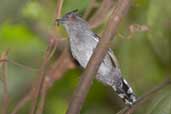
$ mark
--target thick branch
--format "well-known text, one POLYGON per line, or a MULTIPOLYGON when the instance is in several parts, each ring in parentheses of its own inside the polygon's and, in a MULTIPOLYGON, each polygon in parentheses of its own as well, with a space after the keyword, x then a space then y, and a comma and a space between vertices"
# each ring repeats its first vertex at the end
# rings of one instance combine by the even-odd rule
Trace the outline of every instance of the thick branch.
POLYGON ((77 88, 71 101, 69 105, 69 107, 67 111, 67 114, 79 114, 80 111, 86 96, 89 90, 94 78, 97 71, 101 62, 106 54, 107 51, 109 47, 109 45, 112 39, 115 34, 122 17, 125 15, 129 7, 130 1, 131 0, 119 0, 117 5, 118 5, 114 11, 113 11, 109 21, 106 29, 102 37, 102 38, 97 46, 97 47, 90 60, 85 71, 84 72, 81 77, 81 79, 77 88))

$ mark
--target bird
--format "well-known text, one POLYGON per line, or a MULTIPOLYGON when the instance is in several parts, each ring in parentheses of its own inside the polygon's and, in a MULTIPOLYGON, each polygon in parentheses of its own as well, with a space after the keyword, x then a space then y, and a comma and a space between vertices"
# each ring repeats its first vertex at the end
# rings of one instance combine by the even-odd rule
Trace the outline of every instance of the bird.
MULTIPOLYGON (((63 25, 69 37, 69 41, 71 53, 74 59, 79 63, 81 67, 86 68, 87 65, 99 41, 99 39, 100 37, 90 29, 88 22, 86 21, 79 15, 77 10, 74 10, 67 13, 61 18, 56 20, 58 24, 59 25, 63 25)), ((136 101, 136 96, 133 90, 126 80, 123 78, 120 69, 119 64, 111 48, 109 48, 103 60, 100 65, 95 78, 104 84, 112 87, 113 89, 117 94, 124 102, 127 105, 132 106, 136 101)))

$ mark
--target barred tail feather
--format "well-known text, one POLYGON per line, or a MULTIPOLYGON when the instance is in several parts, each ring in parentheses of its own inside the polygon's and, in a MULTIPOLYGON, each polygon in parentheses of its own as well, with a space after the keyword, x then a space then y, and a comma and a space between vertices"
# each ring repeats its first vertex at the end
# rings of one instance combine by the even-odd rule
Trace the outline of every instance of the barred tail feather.
POLYGON ((136 97, 132 89, 125 79, 121 79, 121 82, 118 88, 116 85, 113 85, 112 88, 117 92, 118 96, 122 98, 122 99, 125 103, 126 104, 130 105, 131 107, 136 101, 136 97))

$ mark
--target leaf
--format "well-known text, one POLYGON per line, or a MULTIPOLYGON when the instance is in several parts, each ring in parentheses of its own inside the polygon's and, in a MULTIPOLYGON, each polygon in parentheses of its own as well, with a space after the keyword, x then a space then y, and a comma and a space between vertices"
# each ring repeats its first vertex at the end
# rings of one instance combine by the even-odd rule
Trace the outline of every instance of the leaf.
POLYGON ((171 53, 170 48, 171 50, 171 37, 170 39, 171 33, 171 15, 170 10, 171 12, 170 1, 171 0, 151 0, 151 2, 149 6, 149 10, 147 16, 148 16, 147 21, 148 25, 150 26, 150 30, 151 30, 148 35, 148 38, 151 44, 154 51, 159 58, 163 64, 167 65, 171 65, 171 53))
POLYGON ((146 114, 171 114, 171 94, 170 87, 161 92, 159 94, 156 98, 155 96, 154 98, 150 104, 149 108, 148 109, 146 114))

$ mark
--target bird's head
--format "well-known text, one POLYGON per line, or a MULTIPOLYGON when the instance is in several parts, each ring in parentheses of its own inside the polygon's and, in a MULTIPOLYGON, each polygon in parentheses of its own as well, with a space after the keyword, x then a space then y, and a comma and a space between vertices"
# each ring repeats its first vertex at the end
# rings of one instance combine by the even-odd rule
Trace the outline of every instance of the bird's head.
POLYGON ((74 10, 65 14, 62 18, 58 19, 56 19, 56 22, 59 24, 57 25, 62 24, 64 24, 62 25, 67 24, 71 24, 75 23, 78 19, 79 15, 78 17, 78 10, 76 10, 78 9, 74 10))
POLYGON ((65 25, 63 26, 67 29, 77 29, 81 30, 79 29, 83 30, 83 29, 88 27, 88 26, 87 22, 78 15, 78 10, 73 10, 73 11, 66 13, 62 18, 58 19, 56 19, 57 24, 60 25, 60 24, 65 25))

